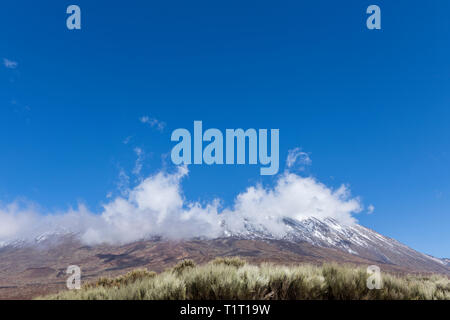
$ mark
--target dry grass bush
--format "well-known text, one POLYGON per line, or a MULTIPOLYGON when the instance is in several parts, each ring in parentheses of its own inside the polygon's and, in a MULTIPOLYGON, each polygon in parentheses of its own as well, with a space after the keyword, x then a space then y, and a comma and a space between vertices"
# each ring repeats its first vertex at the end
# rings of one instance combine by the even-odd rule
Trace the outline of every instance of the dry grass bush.
POLYGON ((82 290, 61 292, 41 299, 98 300, 203 300, 267 300, 271 299, 282 300, 358 300, 381 299, 433 300, 437 299, 450 300, 450 281, 448 277, 438 275, 424 276, 415 276, 411 275, 400 277, 385 273, 382 274, 383 288, 379 290, 369 290, 366 283, 368 276, 365 268, 330 264, 321 266, 303 265, 287 267, 270 264, 251 265, 239 258, 219 258, 207 264, 198 266, 191 260, 182 261, 174 267, 158 275, 146 270, 137 270, 115 279, 101 278, 93 285, 85 286, 82 290))
POLYGON ((178 275, 179 276, 185 271, 196 267, 196 265, 194 261, 189 259, 187 259, 180 262, 175 266, 172 268, 172 272, 178 275))
POLYGON ((149 271, 146 269, 137 269, 132 271, 131 271, 124 275, 114 278, 101 277, 97 281, 93 283, 89 283, 84 286, 84 289, 103 287, 109 288, 112 287, 118 287, 136 282, 138 280, 142 280, 147 278, 150 279, 157 275, 155 272, 149 271))
POLYGON ((233 266, 237 268, 243 267, 246 263, 247 262, 239 257, 220 257, 210 262, 214 265, 220 265, 233 266))

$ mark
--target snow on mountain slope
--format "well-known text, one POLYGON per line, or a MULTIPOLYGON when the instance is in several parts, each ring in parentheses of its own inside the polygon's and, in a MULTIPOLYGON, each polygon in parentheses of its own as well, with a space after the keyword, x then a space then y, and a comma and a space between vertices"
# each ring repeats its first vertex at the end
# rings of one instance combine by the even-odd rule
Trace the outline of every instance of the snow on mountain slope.
POLYGON ((43 246, 41 247, 46 247, 50 245, 60 243, 64 239, 70 237, 76 237, 76 235, 70 232, 66 231, 57 231, 53 232, 46 232, 39 235, 32 240, 22 239, 17 239, 8 241, 4 241, 0 242, 0 249, 8 247, 11 248, 20 248, 32 246, 38 247, 43 246))
POLYGON ((445 258, 443 259, 442 260, 442 261, 446 266, 450 268, 450 259, 446 258, 445 258))
MULTIPOLYGON (((282 240, 291 243, 308 243, 316 247, 336 249, 375 262, 406 267, 412 270, 425 270, 433 272, 450 273, 450 259, 440 259, 418 252, 395 240, 384 236, 372 230, 357 224, 342 224, 331 218, 320 219, 311 217, 303 220, 297 220, 290 218, 283 218, 284 231, 278 234, 271 233, 261 224, 247 222, 242 230, 238 232, 229 230, 224 222, 224 237, 236 238, 248 240, 282 240)), ((0 243, 0 247, 20 248, 27 246, 32 246, 44 248, 59 242, 63 239, 77 238, 76 233, 60 232, 46 232, 37 237, 33 241, 17 240, 0 243)), ((150 236, 147 240, 152 239, 150 236)))
POLYGON ((281 236, 274 235, 269 232, 262 226, 249 223, 245 225, 245 231, 236 233, 227 231, 227 235, 246 239, 274 239, 287 240, 291 242, 307 242, 315 246, 321 247, 338 249, 361 257, 382 263, 404 266, 415 269, 427 269, 439 272, 449 272, 448 264, 442 260, 416 251, 393 239, 384 236, 370 229, 364 227, 358 224, 348 225, 341 224, 332 218, 320 219, 311 217, 300 221, 288 218, 282 219, 286 226, 286 233, 281 236))

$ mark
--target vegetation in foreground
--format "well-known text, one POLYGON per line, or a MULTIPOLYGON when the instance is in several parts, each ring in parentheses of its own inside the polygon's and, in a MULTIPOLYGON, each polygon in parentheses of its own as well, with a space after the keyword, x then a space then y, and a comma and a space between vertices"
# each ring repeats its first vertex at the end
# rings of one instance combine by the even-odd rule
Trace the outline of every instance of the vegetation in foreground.
POLYGON ((84 300, 242 300, 354 300, 388 299, 393 300, 403 299, 412 300, 450 300, 450 279, 440 275, 419 276, 415 275, 399 276, 382 273, 383 287, 378 290, 368 290, 367 285, 368 274, 365 268, 329 264, 321 266, 304 265, 287 267, 270 264, 251 265, 238 258, 219 258, 207 264, 198 266, 191 260, 182 261, 174 267, 160 274, 143 270, 136 270, 117 278, 101 278, 95 283, 85 285, 81 290, 60 292, 62 293, 41 298, 42 299, 84 300))

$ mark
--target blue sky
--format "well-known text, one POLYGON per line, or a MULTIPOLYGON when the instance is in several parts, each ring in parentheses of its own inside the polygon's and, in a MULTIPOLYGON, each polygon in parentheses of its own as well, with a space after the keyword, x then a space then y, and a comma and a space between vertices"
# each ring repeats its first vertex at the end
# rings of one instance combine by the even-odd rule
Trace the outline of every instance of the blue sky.
MULTIPOLYGON (((280 128, 281 172, 289 149, 299 147, 310 155, 312 162, 301 175, 312 176, 334 189, 345 183, 365 206, 375 205, 375 213, 362 212, 355 216, 362 224, 423 252, 442 257, 450 257, 450 64, 449 1, 281 1, 175 1, 169 2, 129 1, 123 4, 106 1, 18 1, 3 3, 0 15, 0 150, 0 199, 4 204, 19 199, 35 202, 48 211, 64 210, 82 200, 92 211, 99 211, 108 193, 117 193, 121 170, 127 173, 132 185, 140 179, 132 173, 136 163, 136 147, 143 151, 143 176, 170 166, 171 132, 178 127, 192 130, 193 120, 202 120, 205 128, 280 128), (80 5, 82 13, 82 31, 68 31, 65 25, 66 7, 71 4, 80 5), (382 12, 382 30, 371 31, 366 28, 366 8, 371 4, 379 5, 382 12), (141 122, 142 115, 166 123, 163 130, 141 122), (4 58, 18 65, 6 64, 4 58)), ((260 182, 270 186, 277 177, 260 177, 259 166, 191 166, 189 176, 182 181, 185 198, 204 201, 219 197, 228 202, 250 185, 260 182)))

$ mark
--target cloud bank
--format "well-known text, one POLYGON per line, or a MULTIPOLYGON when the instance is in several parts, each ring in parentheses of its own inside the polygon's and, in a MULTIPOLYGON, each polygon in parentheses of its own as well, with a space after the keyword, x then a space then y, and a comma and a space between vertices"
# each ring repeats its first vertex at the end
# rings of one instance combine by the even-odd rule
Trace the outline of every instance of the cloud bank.
POLYGON ((71 232, 79 234, 85 244, 98 244, 102 243, 119 244, 131 242, 153 236, 162 236, 169 239, 185 239, 197 237, 212 238, 224 235, 225 230, 233 232, 242 232, 246 222, 257 224, 276 234, 282 235, 285 231, 281 218, 288 217, 301 220, 310 217, 324 218, 331 217, 342 223, 349 224, 356 222, 353 214, 361 211, 362 207, 358 198, 352 198, 346 185, 334 190, 310 177, 304 177, 288 172, 279 176, 274 186, 270 188, 259 185, 251 186, 237 196, 232 207, 222 208, 220 199, 203 204, 186 200, 181 187, 182 179, 188 175, 188 168, 179 166, 175 173, 160 172, 144 179, 135 187, 104 204, 101 214, 94 214, 82 205, 63 213, 43 214, 34 206, 15 203, 0 206, 0 244, 17 239, 31 240, 46 232, 71 232))

